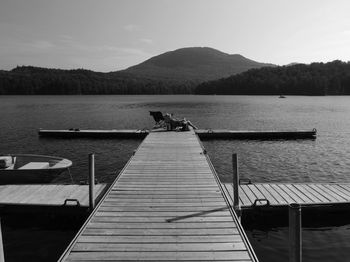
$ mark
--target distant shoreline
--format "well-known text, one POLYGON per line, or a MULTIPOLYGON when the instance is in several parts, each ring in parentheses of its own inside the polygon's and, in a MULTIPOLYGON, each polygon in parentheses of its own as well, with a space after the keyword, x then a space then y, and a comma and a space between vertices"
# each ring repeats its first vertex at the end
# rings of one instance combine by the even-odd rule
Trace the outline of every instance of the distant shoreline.
POLYGON ((19 67, 10 71, 0 71, 0 95, 175 95, 179 94, 194 95, 259 95, 289 96, 296 95, 315 96, 338 95, 350 95, 350 62, 335 61, 327 63, 299 64, 290 66, 274 67, 264 67, 253 69, 225 78, 209 81, 181 78, 181 75, 175 75, 171 78, 164 77, 144 77, 140 75, 121 72, 101 73, 84 70, 63 70, 28 67, 19 67))

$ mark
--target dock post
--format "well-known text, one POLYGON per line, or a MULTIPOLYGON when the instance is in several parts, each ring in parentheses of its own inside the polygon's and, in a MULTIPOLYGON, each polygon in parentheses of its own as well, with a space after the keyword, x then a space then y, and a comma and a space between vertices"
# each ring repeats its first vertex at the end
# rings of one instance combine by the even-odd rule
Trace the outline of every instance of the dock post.
POLYGON ((293 203, 289 205, 289 261, 292 262, 301 262, 302 260, 302 233, 301 212, 301 205, 299 204, 293 203))
POLYGON ((232 155, 233 176, 233 207, 238 217, 240 218, 241 214, 240 210, 239 195, 239 180, 238 161, 238 157, 236 153, 235 153, 233 154, 232 155))
POLYGON ((4 262, 5 261, 4 256, 3 242, 2 237, 1 222, 1 217, 0 220, 0 262, 4 262))
POLYGON ((94 154, 92 153, 90 154, 89 155, 89 204, 90 212, 92 212, 94 210, 95 206, 94 185, 95 185, 95 161, 94 154))

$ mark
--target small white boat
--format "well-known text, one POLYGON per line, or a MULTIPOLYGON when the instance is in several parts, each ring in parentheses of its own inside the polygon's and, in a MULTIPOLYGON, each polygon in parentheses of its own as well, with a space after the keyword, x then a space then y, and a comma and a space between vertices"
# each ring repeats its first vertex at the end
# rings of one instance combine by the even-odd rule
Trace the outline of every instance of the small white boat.
POLYGON ((68 169, 72 164, 70 160, 58 157, 46 156, 41 155, 21 154, 14 155, 8 155, 0 156, 0 184, 23 184, 44 183, 48 183, 50 182, 64 171, 68 169))

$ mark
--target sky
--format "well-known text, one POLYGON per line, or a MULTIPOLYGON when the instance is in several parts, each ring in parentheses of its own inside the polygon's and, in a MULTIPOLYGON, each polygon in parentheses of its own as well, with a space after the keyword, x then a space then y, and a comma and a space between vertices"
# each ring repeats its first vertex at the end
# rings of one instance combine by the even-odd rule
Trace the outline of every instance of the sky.
POLYGON ((350 1, 346 0, 93 0, 0 0, 0 69, 9 70, 17 66, 26 65, 65 69, 82 68, 104 72, 120 70, 139 63, 153 56, 180 48, 196 46, 211 47, 230 54, 239 54, 256 61, 282 65, 294 62, 306 63, 317 62, 326 62, 336 60, 350 61, 350 1))

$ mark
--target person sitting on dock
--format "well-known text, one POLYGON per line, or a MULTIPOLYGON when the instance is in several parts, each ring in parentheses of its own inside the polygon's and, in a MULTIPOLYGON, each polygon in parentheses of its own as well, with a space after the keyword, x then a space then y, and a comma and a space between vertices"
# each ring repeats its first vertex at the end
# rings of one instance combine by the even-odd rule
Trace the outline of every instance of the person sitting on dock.
POLYGON ((155 121, 155 125, 154 125, 153 129, 161 128, 165 128, 166 126, 164 121, 164 117, 162 113, 163 112, 157 111, 149 111, 151 116, 153 117, 155 121))
POLYGON ((180 120, 173 117, 173 114, 166 113, 164 116, 164 122, 166 123, 167 129, 168 130, 188 131, 190 125, 193 129, 197 129, 197 127, 193 125, 190 121, 185 119, 185 118, 180 120))

